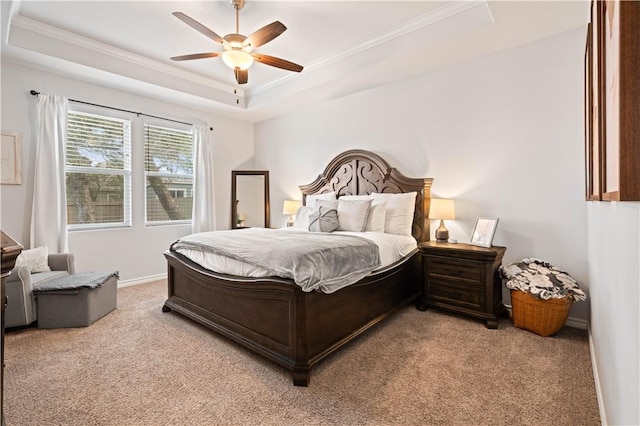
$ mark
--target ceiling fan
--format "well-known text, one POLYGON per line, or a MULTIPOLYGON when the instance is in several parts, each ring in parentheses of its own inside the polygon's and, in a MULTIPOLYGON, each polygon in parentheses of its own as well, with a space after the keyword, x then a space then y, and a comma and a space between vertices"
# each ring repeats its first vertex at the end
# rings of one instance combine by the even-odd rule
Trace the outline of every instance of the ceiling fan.
POLYGON ((220 52, 212 52, 191 54, 173 57, 170 59, 177 61, 211 58, 221 56, 225 64, 233 70, 238 84, 246 84, 248 80, 248 68, 253 64, 254 60, 271 66, 295 72, 303 71, 303 66, 294 63, 283 59, 255 52, 254 50, 276 38, 288 28, 278 20, 259 29, 247 37, 239 33, 239 12, 244 6, 245 0, 229 0, 236 11, 236 32, 222 37, 199 22, 181 12, 174 12, 173 15, 209 38, 221 44, 224 50, 220 52))

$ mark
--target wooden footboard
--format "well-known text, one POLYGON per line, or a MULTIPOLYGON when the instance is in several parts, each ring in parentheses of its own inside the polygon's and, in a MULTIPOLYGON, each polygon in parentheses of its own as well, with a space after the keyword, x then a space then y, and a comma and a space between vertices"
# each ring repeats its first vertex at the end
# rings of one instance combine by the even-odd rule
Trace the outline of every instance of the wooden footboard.
POLYGON ((209 328, 284 367, 293 372, 294 385, 307 386, 309 382, 309 372, 314 365, 371 327, 409 303, 420 299, 420 261, 417 251, 403 260, 348 287, 331 294, 316 292, 306 293, 290 280, 274 277, 267 279, 253 279, 214 273, 201 267, 180 254, 168 251, 164 254, 168 262, 168 297, 162 311, 175 311, 209 328))

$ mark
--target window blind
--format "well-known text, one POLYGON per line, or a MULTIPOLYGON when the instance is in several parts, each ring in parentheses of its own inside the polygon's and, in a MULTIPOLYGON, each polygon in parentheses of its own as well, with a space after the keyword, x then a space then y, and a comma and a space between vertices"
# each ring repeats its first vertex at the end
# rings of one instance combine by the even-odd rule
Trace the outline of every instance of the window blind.
POLYGON ((190 221, 192 216, 193 192, 193 136, 192 131, 145 124, 145 171, 147 180, 146 193, 146 222, 185 221, 190 221))
POLYGON ((68 223, 71 229, 119 225, 131 225, 131 124, 130 120, 76 111, 69 111, 67 126, 66 157, 66 184, 68 223))

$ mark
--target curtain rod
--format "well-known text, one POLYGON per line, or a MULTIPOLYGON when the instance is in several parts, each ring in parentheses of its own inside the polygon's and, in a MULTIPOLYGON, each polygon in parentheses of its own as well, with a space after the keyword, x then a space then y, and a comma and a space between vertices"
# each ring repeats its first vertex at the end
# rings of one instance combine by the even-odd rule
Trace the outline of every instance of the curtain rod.
MULTIPOLYGON (((159 119, 172 122, 188 125, 194 125, 191 123, 185 122, 167 118, 148 114, 140 112, 132 111, 108 106, 82 101, 71 99, 69 101, 87 105, 100 107, 118 111, 135 114, 138 116, 142 115, 148 117, 159 119)), ((30 95, 37 96, 41 93, 35 90, 30 90, 30 95)), ((213 130, 213 127, 209 127, 210 130, 213 130)))

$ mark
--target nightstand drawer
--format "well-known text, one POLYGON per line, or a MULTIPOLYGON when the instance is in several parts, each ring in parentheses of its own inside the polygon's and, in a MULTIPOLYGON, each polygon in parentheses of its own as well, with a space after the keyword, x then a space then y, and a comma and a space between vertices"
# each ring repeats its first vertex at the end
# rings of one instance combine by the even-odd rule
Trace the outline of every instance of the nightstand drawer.
POLYGON ((440 275, 449 277, 460 278, 468 280, 477 281, 480 285, 483 281, 483 274, 484 272, 483 265, 476 262, 473 262, 461 260, 452 260, 444 258, 437 259, 437 261, 433 261, 430 257, 427 262, 428 269, 427 273, 430 275, 440 275))
POLYGON ((457 283, 450 281, 443 281, 436 279, 430 278, 427 287, 427 298, 443 301, 451 304, 482 309, 484 306, 484 288, 480 287, 471 287, 462 283, 457 283))

